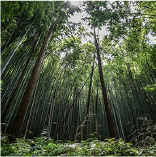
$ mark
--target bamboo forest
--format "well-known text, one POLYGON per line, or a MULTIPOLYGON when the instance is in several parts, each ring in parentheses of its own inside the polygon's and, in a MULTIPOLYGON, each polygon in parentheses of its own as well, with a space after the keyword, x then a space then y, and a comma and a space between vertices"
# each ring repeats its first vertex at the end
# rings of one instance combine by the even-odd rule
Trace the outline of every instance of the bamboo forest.
POLYGON ((156 156, 156 1, 1 1, 1 97, 1 156, 156 156))

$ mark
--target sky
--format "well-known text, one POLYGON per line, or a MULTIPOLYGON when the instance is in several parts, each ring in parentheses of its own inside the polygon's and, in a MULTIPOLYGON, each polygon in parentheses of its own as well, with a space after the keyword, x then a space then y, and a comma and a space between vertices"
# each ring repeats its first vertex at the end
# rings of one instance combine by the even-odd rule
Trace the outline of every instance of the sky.
POLYGON ((81 1, 70 1, 72 5, 76 6, 80 4, 78 3, 81 1))
MULTIPOLYGON (((86 29, 87 32, 93 32, 93 28, 92 30, 91 27, 87 25, 88 24, 80 19, 87 16, 86 12, 82 12, 80 13, 74 13, 74 17, 73 15, 70 19, 69 17, 69 22, 73 22, 78 23, 81 21, 82 22, 82 26, 86 29)), ((102 39, 104 36, 105 35, 109 34, 109 33, 106 28, 106 26, 103 26, 101 30, 97 29, 96 28, 96 33, 100 36, 98 37, 102 39)), ((85 43, 90 40, 92 41, 95 40, 91 37, 87 37, 87 40, 83 38, 82 39, 82 43, 85 43)), ((80 4, 80 1, 70 1, 72 5, 76 6, 80 4)))
MULTIPOLYGON (((83 13, 74 13, 74 17, 73 15, 70 19, 69 17, 69 22, 72 22, 79 23, 80 21, 82 22, 82 25, 86 30, 88 32, 93 32, 93 29, 89 28, 91 27, 87 25, 88 24, 83 21, 81 21, 81 20, 82 17, 86 17, 87 16, 86 12, 81 12, 83 13)), ((104 36, 109 34, 109 30, 108 32, 106 26, 104 26, 103 25, 102 30, 96 30, 96 33, 100 36, 98 37, 102 39, 104 36)), ((151 33, 150 32, 147 36, 147 38, 150 40, 146 42, 151 45, 152 44, 156 44, 156 38, 154 35, 153 37, 151 33)), ((90 40, 92 41, 95 40, 91 37, 87 37, 87 40, 82 38, 82 43, 85 43, 90 40)), ((70 1, 72 5, 77 6, 79 5, 81 1, 70 1)))

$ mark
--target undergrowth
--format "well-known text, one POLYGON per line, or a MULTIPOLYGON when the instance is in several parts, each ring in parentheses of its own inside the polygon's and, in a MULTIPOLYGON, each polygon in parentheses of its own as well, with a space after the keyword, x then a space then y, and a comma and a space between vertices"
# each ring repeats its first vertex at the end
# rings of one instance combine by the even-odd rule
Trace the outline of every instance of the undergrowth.
POLYGON ((9 143, 8 140, 7 136, 2 136, 1 139, 1 155, 4 156, 110 156, 147 156, 145 155, 151 156, 155 156, 156 154, 156 144, 151 145, 148 147, 135 147, 130 143, 125 143, 122 139, 118 140, 112 139, 107 139, 104 141, 94 140, 90 141, 90 140, 83 141, 80 143, 70 142, 70 141, 63 143, 63 141, 55 141, 55 142, 51 139, 44 139, 43 137, 39 137, 34 139, 17 139, 17 143, 9 143))

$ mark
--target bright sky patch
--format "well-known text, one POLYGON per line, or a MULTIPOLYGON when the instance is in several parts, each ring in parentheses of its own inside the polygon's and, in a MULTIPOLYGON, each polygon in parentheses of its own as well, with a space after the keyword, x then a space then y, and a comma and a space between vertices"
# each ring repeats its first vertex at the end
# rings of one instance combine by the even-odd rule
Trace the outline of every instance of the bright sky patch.
POLYGON ((75 6, 78 5, 79 5, 80 0, 70 0, 70 3, 75 6))

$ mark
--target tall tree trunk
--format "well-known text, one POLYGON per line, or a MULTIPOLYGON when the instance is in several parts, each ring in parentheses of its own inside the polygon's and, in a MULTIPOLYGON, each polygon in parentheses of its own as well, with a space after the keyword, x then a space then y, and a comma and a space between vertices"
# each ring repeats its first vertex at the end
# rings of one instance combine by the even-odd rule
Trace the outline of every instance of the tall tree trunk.
POLYGON ((94 53, 94 58, 92 68, 90 79, 90 81, 88 93, 87 108, 86 112, 84 125, 82 125, 81 130, 81 141, 82 141, 86 140, 87 136, 87 124, 89 111, 90 101, 91 90, 92 84, 92 79, 93 75, 94 67, 95 54, 94 53))
POLYGON ((28 127, 30 126, 30 122, 32 122, 32 116, 35 114, 33 113, 34 107, 34 103, 37 92, 37 88, 38 88, 39 81, 38 81, 35 89, 34 94, 32 105, 30 110, 28 119, 26 124, 25 133, 24 131, 24 136, 26 139, 28 135, 29 137, 28 132, 28 127))
POLYGON ((58 140, 58 129, 59 125, 58 127, 60 121, 61 109, 60 105, 61 106, 60 104, 62 103, 60 100, 62 99, 58 100, 61 102, 59 102, 58 106, 59 104, 58 109, 58 114, 57 118, 56 127, 54 135, 54 139, 55 141, 58 140))
POLYGON ((48 125, 48 138, 50 138, 52 124, 53 116, 55 105, 56 100, 57 90, 59 89, 59 85, 57 85, 54 90, 53 97, 51 103, 49 116, 48 125))
POLYGON ((75 89, 75 94, 74 98, 76 98, 75 105, 75 116, 74 125, 75 129, 74 136, 75 136, 77 128, 77 121, 78 113, 77 100, 77 93, 78 95, 77 87, 77 83, 75 89))
POLYGON ((98 100, 98 86, 97 88, 97 92, 95 106, 93 103, 94 115, 95 113, 94 118, 94 125, 93 132, 95 132, 95 136, 97 139, 98 135, 98 131, 97 120, 97 114, 98 100))
POLYGON ((96 37, 95 31, 95 27, 94 29, 94 33, 95 45, 97 52, 97 56, 98 62, 99 72, 101 84, 103 97, 105 108, 107 118, 108 128, 110 138, 114 138, 115 136, 115 132, 114 128, 113 123, 111 112, 109 107, 108 102, 107 96, 106 89, 104 81, 102 69, 101 62, 100 54, 98 44, 96 37))
POLYGON ((7 116, 11 106, 12 106, 13 101, 16 95, 22 81, 24 77, 28 66, 32 56, 36 48, 42 34, 43 33, 41 33, 33 48, 29 57, 23 70, 21 75, 19 79, 16 87, 9 101, 8 106, 5 112, 2 116, 2 120, 0 121, 5 122, 7 116))
POLYGON ((12 126, 9 130, 10 135, 13 135, 9 137, 10 142, 13 142, 17 139, 14 137, 19 137, 21 126, 22 128, 22 123, 28 106, 35 86, 35 82, 36 82, 41 65, 44 57, 44 55, 48 46, 49 41, 52 34, 53 29, 55 25, 57 18, 56 18, 52 24, 47 32, 46 36, 44 40, 44 42, 40 51, 40 53, 36 62, 35 66, 33 70, 28 84, 26 90, 24 94, 21 102, 16 116, 14 122, 12 126))

